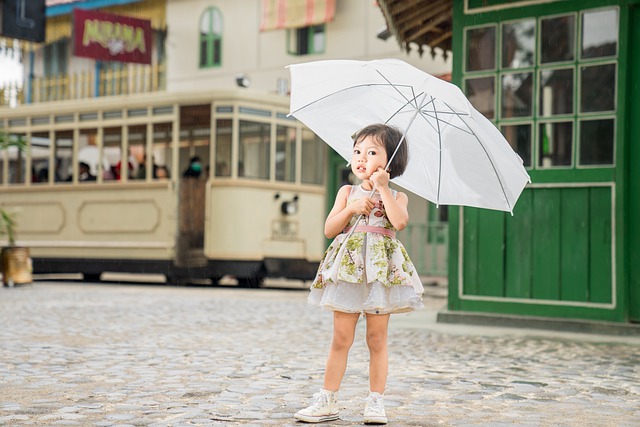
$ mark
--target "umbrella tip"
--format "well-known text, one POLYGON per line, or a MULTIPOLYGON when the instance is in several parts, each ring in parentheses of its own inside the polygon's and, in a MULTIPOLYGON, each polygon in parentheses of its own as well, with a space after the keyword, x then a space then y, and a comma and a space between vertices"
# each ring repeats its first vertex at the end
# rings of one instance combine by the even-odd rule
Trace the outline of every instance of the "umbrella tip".
POLYGON ((350 162, 347 162, 346 167, 350 167, 350 162))
POLYGON ((514 216, 513 211, 512 209, 510 212, 511 216, 514 216))

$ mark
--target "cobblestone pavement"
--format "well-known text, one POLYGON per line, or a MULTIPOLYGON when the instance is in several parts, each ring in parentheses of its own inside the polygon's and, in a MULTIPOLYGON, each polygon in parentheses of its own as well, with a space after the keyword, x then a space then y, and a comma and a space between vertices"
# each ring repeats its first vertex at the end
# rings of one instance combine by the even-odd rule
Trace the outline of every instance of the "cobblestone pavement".
MULTIPOLYGON (((40 282, 26 287, 0 289, 0 426, 121 426, 298 425, 291 415, 306 404, 321 385, 326 353, 330 341, 331 315, 306 304, 307 291, 249 290, 221 288, 115 285, 40 282)), ((434 315, 445 299, 428 297, 425 311, 394 316, 391 321, 389 381, 385 401, 391 426, 506 426, 640 426, 640 338, 614 340, 600 337, 466 327, 456 329, 434 323, 434 315)), ((341 419, 331 425, 360 425, 368 385, 364 324, 360 321, 340 397, 341 419)))

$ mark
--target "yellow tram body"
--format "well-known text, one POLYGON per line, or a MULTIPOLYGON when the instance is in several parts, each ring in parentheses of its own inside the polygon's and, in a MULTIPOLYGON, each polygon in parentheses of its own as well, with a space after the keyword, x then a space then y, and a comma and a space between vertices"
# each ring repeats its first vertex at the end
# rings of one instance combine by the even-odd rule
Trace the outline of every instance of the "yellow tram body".
POLYGON ((83 273, 86 278, 96 279, 102 272, 160 273, 172 280, 199 278, 217 279, 229 274, 248 286, 258 286, 264 277, 311 279, 324 250, 325 176, 327 150, 325 144, 295 119, 288 117, 288 97, 264 93, 258 94, 237 90, 190 93, 158 93, 28 105, 2 111, 0 126, 10 138, 24 138, 29 148, 26 153, 9 150, 0 154, 0 207, 14 211, 18 224, 18 245, 30 247, 35 273, 83 273), (200 159, 200 178, 182 176, 192 158, 200 159), (161 175, 160 169, 169 172, 168 178, 161 175))

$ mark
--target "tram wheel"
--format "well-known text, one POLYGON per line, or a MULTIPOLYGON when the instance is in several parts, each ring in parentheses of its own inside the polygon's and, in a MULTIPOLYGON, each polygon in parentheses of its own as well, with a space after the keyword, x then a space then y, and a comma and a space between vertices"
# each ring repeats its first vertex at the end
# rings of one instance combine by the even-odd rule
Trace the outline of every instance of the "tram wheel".
POLYGON ((238 286, 242 288, 258 288, 262 286, 263 282, 263 278, 258 276, 251 276, 253 277, 240 278, 236 279, 238 280, 238 286))

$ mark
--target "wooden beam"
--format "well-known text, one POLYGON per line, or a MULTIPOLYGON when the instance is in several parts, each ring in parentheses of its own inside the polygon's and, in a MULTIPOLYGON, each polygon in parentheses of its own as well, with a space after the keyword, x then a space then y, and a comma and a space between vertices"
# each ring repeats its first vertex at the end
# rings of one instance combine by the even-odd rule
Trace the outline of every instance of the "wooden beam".
POLYGON ((435 28, 441 23, 448 20, 452 17, 452 11, 443 14, 438 18, 432 21, 430 24, 423 27, 415 33, 409 36, 408 42, 414 41, 419 38, 423 35, 431 31, 435 28))

